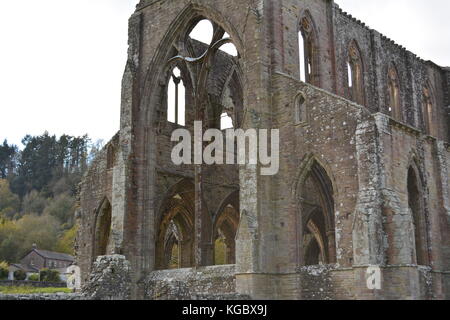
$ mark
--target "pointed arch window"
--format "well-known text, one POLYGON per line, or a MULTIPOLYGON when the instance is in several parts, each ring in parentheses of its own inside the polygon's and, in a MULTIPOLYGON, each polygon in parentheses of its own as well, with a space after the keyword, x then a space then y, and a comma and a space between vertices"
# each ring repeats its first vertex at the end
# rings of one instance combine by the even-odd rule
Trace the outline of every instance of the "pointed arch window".
POLYGON ((415 257, 413 257, 415 261, 418 265, 429 265, 426 225, 426 222, 423 207, 423 194, 421 190, 421 186, 417 170, 415 170, 414 166, 411 166, 408 171, 407 185, 408 195, 408 201, 409 211, 411 212, 414 229, 415 257))
POLYGON ((423 120, 425 131, 427 134, 432 135, 434 134, 433 121, 433 101, 431 92, 429 87, 425 87, 423 90, 422 112, 423 116, 423 120))
POLYGON ((176 66, 172 71, 168 85, 167 102, 168 109, 167 110, 167 118, 169 122, 177 124, 181 126, 185 126, 185 88, 180 69, 176 66))
POLYGON ((307 123, 308 119, 307 110, 307 106, 306 99, 303 93, 299 93, 295 99, 295 124, 303 124, 307 123))
POLYGON ((349 48, 349 55, 347 64, 348 72, 348 86, 350 98, 353 101, 364 106, 365 102, 364 88, 363 71, 363 65, 360 51, 358 46, 356 42, 352 41, 349 48))
POLYGON ((107 168, 108 170, 113 168, 114 167, 115 159, 115 152, 114 147, 110 144, 107 148, 107 168))
MULTIPOLYGON (((237 208, 236 210, 236 204, 231 204, 231 203, 222 208, 214 224, 213 236, 214 246, 214 265, 233 264, 236 262, 235 256, 235 246, 236 248, 235 240, 239 222, 239 213, 237 208)), ((237 193, 233 193, 227 200, 237 202, 235 196, 236 198, 237 193)))
POLYGON ((401 107, 400 88, 399 79, 397 70, 395 66, 391 64, 388 71, 388 110, 391 116, 399 121, 403 120, 401 107))
POLYGON ((299 57, 300 79, 301 81, 317 85, 316 77, 317 73, 316 71, 317 63, 315 54, 316 48, 316 37, 313 26, 313 23, 310 17, 306 16, 301 19, 300 26, 298 34, 299 48, 299 57))
POLYGON ((332 183, 328 175, 323 167, 318 162, 314 161, 309 169, 305 179, 300 186, 298 196, 302 223, 301 230, 297 229, 298 235, 299 261, 299 265, 308 265, 331 264, 336 262, 336 250, 334 212, 334 195, 332 183))

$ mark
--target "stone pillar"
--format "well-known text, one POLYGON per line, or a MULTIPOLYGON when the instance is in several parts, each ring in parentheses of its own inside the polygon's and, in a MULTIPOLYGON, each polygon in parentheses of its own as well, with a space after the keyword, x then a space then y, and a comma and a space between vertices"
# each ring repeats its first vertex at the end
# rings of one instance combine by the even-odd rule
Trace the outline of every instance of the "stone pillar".
POLYGON ((378 155, 380 151, 377 131, 378 129, 374 119, 361 122, 358 126, 356 133, 356 142, 358 169, 359 187, 358 201, 356 206, 353 230, 353 246, 354 266, 380 265, 384 264, 384 252, 383 243, 384 235, 382 219, 382 196, 380 190, 381 179, 380 172, 380 165, 378 155))
POLYGON ((112 243, 114 254, 122 254, 124 250, 125 225, 126 215, 128 208, 129 193, 131 188, 131 174, 130 170, 131 162, 130 158, 132 151, 131 147, 133 138, 132 130, 133 122, 132 116, 133 104, 138 102, 135 96, 135 89, 138 84, 137 81, 140 58, 140 42, 141 14, 135 12, 129 21, 129 43, 128 58, 124 75, 122 81, 121 114, 121 125, 118 150, 116 157, 116 163, 113 171, 112 194, 112 213, 111 230, 113 245, 112 243))

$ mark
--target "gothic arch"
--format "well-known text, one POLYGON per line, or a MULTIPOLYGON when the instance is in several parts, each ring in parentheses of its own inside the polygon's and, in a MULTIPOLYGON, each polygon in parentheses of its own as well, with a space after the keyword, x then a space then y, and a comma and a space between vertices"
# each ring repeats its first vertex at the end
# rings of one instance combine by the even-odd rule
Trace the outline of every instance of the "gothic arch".
MULTIPOLYGON (((193 266, 195 262, 194 258, 195 224, 195 188, 193 183, 187 179, 182 179, 169 189, 160 207, 156 222, 156 241, 155 260, 157 269, 165 269, 169 268, 167 256, 172 250, 174 244, 177 244, 179 255, 179 267, 181 268, 193 266), (177 227, 175 235, 173 226, 177 227)), ((203 223, 202 227, 204 237, 202 241, 208 243, 211 236, 212 222, 204 201, 202 216, 203 223)))
MULTIPOLYGON (((147 165, 141 168, 141 174, 144 178, 140 187, 139 199, 150 199, 144 202, 143 214, 136 223, 149 227, 153 226, 158 229, 158 217, 161 213, 157 208, 151 199, 155 199, 155 190, 149 195, 144 194, 142 190, 154 190, 150 186, 156 179, 158 158, 152 153, 157 149, 158 129, 158 121, 161 117, 160 112, 165 90, 165 81, 171 67, 168 63, 178 52, 174 46, 182 36, 189 34, 189 28, 196 23, 195 19, 205 18, 218 25, 230 36, 239 53, 240 60, 245 62, 245 47, 240 34, 232 23, 210 6, 189 3, 173 20, 159 43, 153 56, 149 62, 148 66, 142 66, 145 73, 142 77, 143 84, 141 90, 138 84, 139 79, 132 60, 128 62, 128 80, 134 82, 133 90, 140 90, 139 94, 141 98, 132 108, 133 112, 131 120, 140 123, 134 133, 137 138, 133 143, 137 144, 138 156, 147 161, 147 165), (156 132, 152 132, 152 125, 156 132)), ((144 256, 142 263, 144 268, 151 268, 155 262, 151 256, 155 257, 154 250, 155 241, 154 237, 142 237, 142 242, 138 245, 142 251, 151 253, 144 256)), ((206 218, 205 224, 211 224, 211 217, 202 213, 206 218)), ((139 13, 134 16, 136 25, 141 20, 139 13)), ((135 46, 140 46, 139 39, 135 39, 135 46)), ((139 47, 135 47, 132 52, 139 52, 139 47)), ((203 250, 209 254, 208 248, 203 250)))
POLYGON ((403 121, 403 115, 401 95, 401 86, 397 67, 395 65, 392 61, 388 66, 387 75, 387 93, 388 111, 391 116, 395 119, 399 121, 403 121))
POLYGON ((303 92, 299 92, 295 97, 294 102, 294 124, 298 125, 301 124, 306 124, 309 122, 308 101, 305 94, 303 92))
POLYGON ((172 46, 177 43, 177 39, 184 39, 201 19, 207 19, 213 23, 213 25, 220 26, 225 32, 229 34, 241 57, 244 57, 245 53, 243 43, 236 29, 214 9, 210 7, 204 7, 197 4, 189 4, 174 20, 160 44, 151 63, 145 78, 145 83, 142 96, 144 97, 142 103, 145 114, 143 118, 148 124, 157 120, 157 111, 155 107, 158 102, 157 94, 151 93, 152 89, 157 87, 162 75, 167 74, 167 70, 172 67, 166 63, 173 57, 172 46))
POLYGON ((93 238, 93 254, 92 256, 94 261, 98 256, 106 255, 112 251, 111 244, 112 241, 111 236, 112 210, 112 208, 109 200, 105 197, 96 212, 94 227, 93 238))
POLYGON ((182 257, 179 257, 179 262, 178 267, 191 267, 194 263, 194 253, 193 248, 194 242, 194 205, 195 197, 193 184, 186 180, 181 180, 168 191, 159 211, 156 227, 156 243, 155 260, 157 269, 166 269, 170 268, 168 257, 168 252, 172 252, 173 247, 175 244, 180 248, 179 252, 182 251, 182 257))
POLYGON ((111 144, 109 144, 107 148, 107 168, 108 170, 113 168, 115 164, 115 149, 113 145, 111 144))
POLYGON ((224 85, 220 97, 220 103, 223 107, 220 113, 226 112, 232 119, 234 128, 241 128, 242 123, 243 119, 244 109, 244 88, 242 76, 242 71, 239 65, 235 65, 234 69, 230 72, 229 76, 224 85))
POLYGON ((212 243, 214 243, 214 248, 215 264, 235 264, 235 240, 239 224, 239 191, 234 191, 223 201, 214 218, 213 234, 212 243), (222 241, 224 246, 222 249, 221 255, 223 255, 223 261, 218 261, 218 241, 222 241))
POLYGON ((296 201, 298 219, 296 225, 297 231, 298 265, 305 265, 314 262, 326 264, 336 263, 335 222, 335 208, 334 199, 336 195, 335 189, 333 185, 333 180, 324 167, 311 154, 303 161, 299 175, 297 180, 294 184, 294 193, 296 201))
POLYGON ((299 50, 299 67, 301 75, 301 79, 304 78, 306 82, 316 86, 320 86, 319 67, 318 42, 317 37, 318 33, 312 16, 308 10, 304 10, 300 17, 298 24, 299 50), (301 61, 302 58, 305 61, 301 61))
POLYGON ((352 40, 349 44, 348 51, 347 68, 348 91, 350 99, 355 102, 361 105, 365 106, 365 96, 364 73, 364 63, 361 52, 360 48, 356 40, 352 40))
POLYGON ((412 263, 428 266, 430 261, 429 257, 428 236, 428 221, 425 209, 425 201, 421 176, 417 159, 413 158, 408 167, 406 182, 407 182, 407 186, 408 210, 411 215, 414 235, 414 251, 415 253, 412 258, 412 263))
POLYGON ((427 80, 422 90, 422 100, 421 106, 422 104, 421 110, 423 127, 426 134, 437 137, 437 132, 435 122, 435 116, 436 102, 434 93, 433 88, 428 80, 427 80))

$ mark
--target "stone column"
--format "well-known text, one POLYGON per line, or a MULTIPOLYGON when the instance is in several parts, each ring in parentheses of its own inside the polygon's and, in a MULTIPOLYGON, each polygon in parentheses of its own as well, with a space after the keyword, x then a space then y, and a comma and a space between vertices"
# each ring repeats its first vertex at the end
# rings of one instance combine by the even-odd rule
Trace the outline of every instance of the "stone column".
POLYGON ((370 119, 360 123, 357 128, 356 137, 357 158, 358 166, 359 190, 358 199, 354 216, 353 237, 354 265, 358 266, 379 265, 384 264, 384 254, 383 241, 384 235, 382 219, 382 195, 380 191, 381 178, 380 173, 380 165, 378 155, 380 151, 377 131, 378 129, 374 119, 370 119))

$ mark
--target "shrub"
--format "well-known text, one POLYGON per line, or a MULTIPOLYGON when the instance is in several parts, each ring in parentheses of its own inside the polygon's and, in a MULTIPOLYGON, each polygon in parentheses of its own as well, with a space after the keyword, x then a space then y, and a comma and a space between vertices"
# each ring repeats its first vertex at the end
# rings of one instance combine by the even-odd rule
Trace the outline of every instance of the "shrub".
POLYGON ((0 262, 0 280, 6 280, 8 278, 9 272, 8 264, 5 262, 0 262))
POLYGON ((37 274, 33 274, 29 276, 28 279, 29 281, 33 281, 38 282, 39 280, 39 275, 37 274))
POLYGON ((60 283, 61 281, 59 272, 55 270, 46 269, 42 269, 40 272, 40 280, 44 282, 47 282, 60 283))
POLYGON ((14 272, 14 279, 18 281, 24 281, 27 277, 27 276, 25 272, 21 270, 18 270, 14 272))

